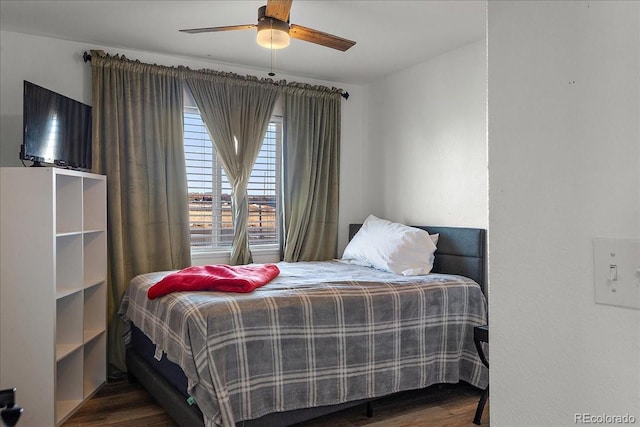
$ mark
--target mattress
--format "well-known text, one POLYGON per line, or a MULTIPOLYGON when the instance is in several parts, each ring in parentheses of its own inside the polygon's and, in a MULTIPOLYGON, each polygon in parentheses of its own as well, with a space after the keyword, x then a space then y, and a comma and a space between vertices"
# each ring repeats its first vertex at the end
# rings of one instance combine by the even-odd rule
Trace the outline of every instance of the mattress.
POLYGON ((152 301, 146 297, 146 290, 169 272, 152 273, 134 278, 119 312, 127 322, 133 322, 155 346, 154 355, 164 354, 168 361, 177 364, 187 377, 187 393, 195 399, 204 415, 206 425, 232 426, 238 421, 257 418, 265 414, 377 397, 400 391, 425 387, 437 383, 454 383, 462 380, 481 388, 488 383, 488 372, 479 360, 473 344, 473 327, 486 323, 486 302, 478 284, 466 277, 438 274, 407 277, 337 262, 307 262, 303 263, 278 263, 282 274, 269 284, 249 294, 233 294, 217 292, 178 292, 152 301))

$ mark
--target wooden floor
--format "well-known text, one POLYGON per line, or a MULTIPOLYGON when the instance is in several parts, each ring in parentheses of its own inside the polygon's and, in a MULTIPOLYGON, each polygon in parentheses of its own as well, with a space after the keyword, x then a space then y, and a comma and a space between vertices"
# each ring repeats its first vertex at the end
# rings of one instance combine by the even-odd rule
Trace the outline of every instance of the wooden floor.
MULTIPOLYGON (((472 422, 481 392, 470 385, 454 385, 436 386, 423 390, 406 392, 393 396, 377 400, 374 405, 374 413, 372 418, 366 418, 364 405, 298 424, 297 427, 341 427, 356 426, 379 427, 412 427, 416 426, 435 427, 449 427, 476 426, 472 422)), ((141 386, 129 384, 126 380, 108 384, 100 391, 63 425, 63 427, 90 426, 105 426, 140 427, 145 426, 176 427, 174 422, 141 386)), ((482 419, 482 426, 489 426, 489 403, 486 404, 482 419)))

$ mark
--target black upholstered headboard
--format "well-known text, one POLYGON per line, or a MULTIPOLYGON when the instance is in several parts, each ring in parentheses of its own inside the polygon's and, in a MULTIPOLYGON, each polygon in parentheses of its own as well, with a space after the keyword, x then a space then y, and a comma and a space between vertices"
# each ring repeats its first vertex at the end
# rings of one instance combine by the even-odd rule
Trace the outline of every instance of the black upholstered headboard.
MULTIPOLYGON (((445 227, 440 226, 413 226, 427 231, 431 234, 439 233, 439 236, 433 269, 433 273, 456 274, 471 278, 479 284, 486 296, 486 230, 474 228, 445 227)), ((362 224, 349 224, 349 241, 360 228, 362 224)))

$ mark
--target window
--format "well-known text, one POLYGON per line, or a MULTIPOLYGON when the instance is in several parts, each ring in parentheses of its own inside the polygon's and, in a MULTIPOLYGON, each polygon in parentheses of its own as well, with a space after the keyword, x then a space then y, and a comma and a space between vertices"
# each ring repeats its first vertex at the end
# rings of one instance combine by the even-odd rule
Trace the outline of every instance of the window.
MULTIPOLYGON (((217 158, 215 149, 197 107, 184 106, 184 147, 186 160, 189 200, 189 211, 192 249, 204 251, 230 248, 233 238, 231 202, 231 188, 221 164, 217 158)), ((258 245, 268 245, 277 246, 279 242, 279 203, 277 195, 280 188, 280 158, 282 139, 282 119, 274 115, 270 122, 262 146, 251 174, 248 186, 249 210, 248 228, 249 242, 253 249, 258 245)))

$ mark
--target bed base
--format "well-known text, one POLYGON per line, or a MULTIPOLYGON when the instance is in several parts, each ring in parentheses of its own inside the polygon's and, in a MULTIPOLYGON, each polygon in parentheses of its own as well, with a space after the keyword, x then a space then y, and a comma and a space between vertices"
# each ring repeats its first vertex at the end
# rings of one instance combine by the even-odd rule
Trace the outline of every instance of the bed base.
MULTIPOLYGON (((126 360, 129 382, 139 382, 174 420, 181 427, 191 427, 204 426, 202 413, 197 406, 188 404, 183 394, 173 387, 165 378, 160 375, 139 355, 130 347, 126 352, 126 360)), ((284 427, 363 404, 363 409, 370 418, 373 414, 372 400, 365 399, 336 405, 308 408, 284 412, 268 414, 260 418, 236 422, 237 427, 284 427)))
POLYGON ((165 410, 181 427, 196 426, 203 426, 203 416, 200 410, 195 406, 189 405, 183 395, 168 382, 165 378, 160 375, 140 356, 129 347, 126 351, 126 363, 128 371, 127 373, 129 381, 133 383, 140 383, 165 410))

